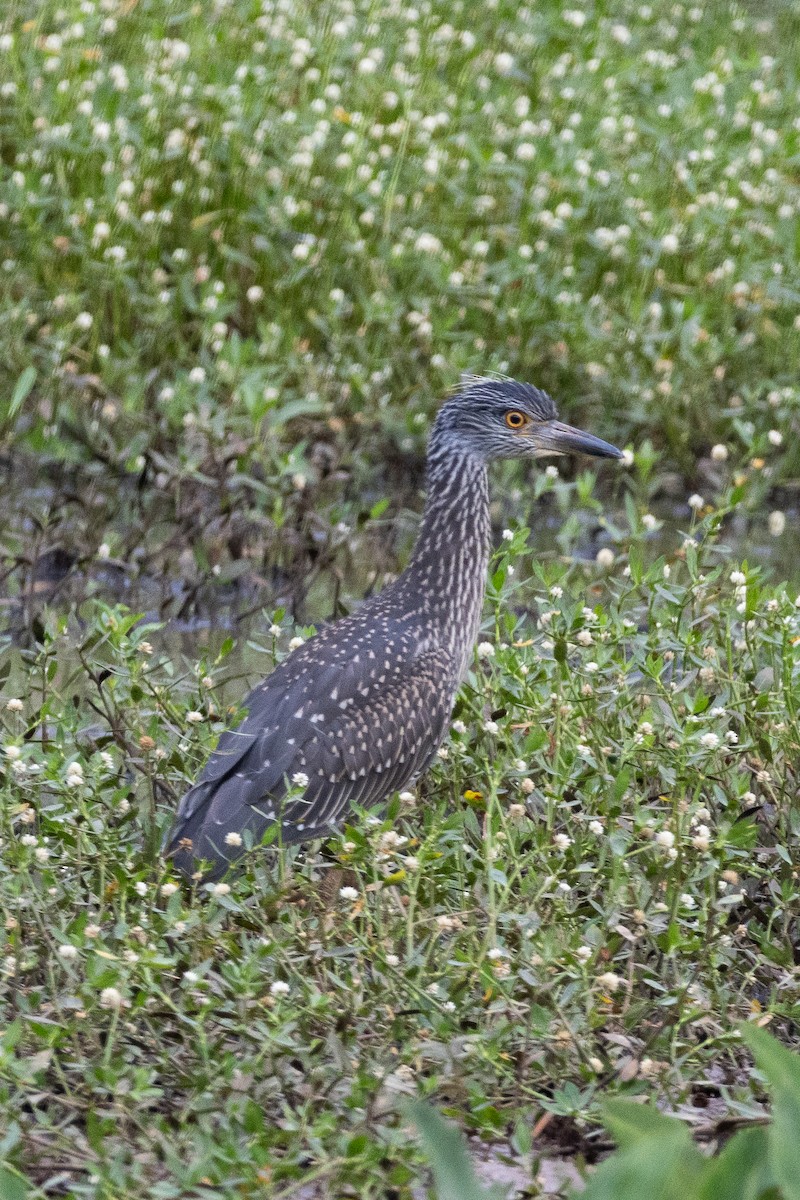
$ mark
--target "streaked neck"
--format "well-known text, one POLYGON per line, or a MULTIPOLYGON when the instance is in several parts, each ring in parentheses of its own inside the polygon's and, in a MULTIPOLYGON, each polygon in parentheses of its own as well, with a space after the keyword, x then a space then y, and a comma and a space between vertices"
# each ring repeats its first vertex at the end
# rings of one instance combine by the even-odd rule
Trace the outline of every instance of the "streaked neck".
POLYGON ((434 433, 430 445, 427 468, 427 495, 421 526, 409 566, 404 577, 411 595, 419 597, 423 611, 446 635, 465 662, 470 653, 480 620, 490 548, 490 524, 488 479, 485 461, 439 442, 434 433))

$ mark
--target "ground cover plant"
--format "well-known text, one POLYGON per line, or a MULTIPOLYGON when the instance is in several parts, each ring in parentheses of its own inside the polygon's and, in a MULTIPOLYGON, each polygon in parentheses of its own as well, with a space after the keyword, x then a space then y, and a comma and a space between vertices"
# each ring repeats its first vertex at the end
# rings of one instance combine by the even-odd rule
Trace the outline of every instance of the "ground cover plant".
POLYGON ((559 1191, 612 1146, 601 1120, 605 1097, 645 1098, 686 1121, 705 1148, 767 1115, 767 1093, 739 1033, 743 1023, 761 1025, 798 1050, 798 572, 791 539, 798 477, 797 6, 481 4, 209 3, 178 9, 151 0, 7 5, 0 16, 0 463, 4 476, 0 666, 0 1182, 12 1196, 419 1197, 431 1186, 426 1157, 410 1138, 402 1100, 421 1096, 458 1123, 490 1183, 504 1169, 518 1194, 559 1191), (175 804, 247 690, 315 621, 351 604, 405 561, 418 509, 425 434, 436 402, 463 369, 508 372, 550 389, 567 417, 630 449, 624 470, 500 468, 495 475, 497 549, 479 647, 441 756, 426 781, 326 844, 254 860, 247 874, 192 897, 157 856, 175 804), (160 615, 197 621, 186 640, 160 615), (217 601, 232 629, 214 627, 217 601))
MULTIPOLYGON (((650 440, 662 452, 661 490, 682 501, 714 480, 714 445, 752 459, 769 437, 768 489, 798 476, 797 177, 797 6, 782 3, 710 8, 668 3, 566 8, 556 3, 289 4, 218 0, 178 10, 160 3, 17 2, 4 11, 0 40, 0 238, 0 393, 5 398, 2 429, 21 513, 4 535, 9 585, 23 592, 41 580, 30 560, 60 542, 62 573, 103 557, 121 563, 122 587, 139 572, 234 585, 252 564, 267 578, 305 557, 329 563, 340 551, 339 525, 362 521, 376 501, 415 502, 425 435, 434 406, 463 370, 502 370, 550 389, 577 422, 623 444, 650 440)), ((791 489, 770 504, 779 514, 796 501, 791 489)))
MULTIPOLYGON (((717 1157, 703 1156, 694 1144, 685 1123, 659 1113, 652 1105, 610 1100, 604 1107, 604 1118, 619 1143, 619 1151, 604 1162, 583 1192, 583 1200, 638 1200, 645 1195, 655 1200, 685 1197, 689 1200, 712 1200, 724 1196, 732 1200, 790 1200, 800 1194, 800 1164, 797 1141, 800 1130, 800 1059, 777 1044, 767 1033, 746 1025, 742 1031, 756 1055, 757 1063, 774 1092, 775 1116, 770 1124, 736 1132, 717 1157)), ((407 1110, 420 1132, 433 1167, 437 1200, 490 1200, 503 1194, 498 1188, 485 1190, 477 1179, 461 1136, 423 1102, 417 1102, 407 1110)))
MULTIPOLYGON (((39 649, 6 652, 12 696, 4 702, 3 902, 7 1022, 2 1043, 3 1105, 10 1118, 4 1153, 19 1165, 38 1159, 38 1182, 68 1177, 73 1194, 197 1194, 268 1185, 290 1196, 294 1181, 324 1178, 323 1194, 407 1194, 417 1173, 395 1110, 398 1097, 419 1092, 458 1116, 464 1128, 530 1162, 536 1123, 585 1156, 594 1153, 599 1097, 619 1091, 656 1096, 710 1132, 720 1120, 762 1116, 760 1087, 749 1078, 737 1027, 742 1020, 768 1021, 793 1045, 798 998, 797 723, 800 611, 792 594, 718 550, 719 509, 694 525, 672 561, 647 562, 645 538, 635 533, 615 563, 588 567, 530 561, 524 529, 509 533, 493 567, 487 622, 438 767, 420 788, 348 827, 324 855, 298 850, 256 858, 249 874, 192 899, 153 858, 184 779, 194 773, 228 717, 241 680, 225 681, 227 649, 187 671, 155 650, 153 630, 124 611, 89 603, 73 616, 49 614, 39 649), (526 611, 515 605, 525 580, 526 611)), ((299 635, 283 621, 261 639, 265 667, 299 635)))

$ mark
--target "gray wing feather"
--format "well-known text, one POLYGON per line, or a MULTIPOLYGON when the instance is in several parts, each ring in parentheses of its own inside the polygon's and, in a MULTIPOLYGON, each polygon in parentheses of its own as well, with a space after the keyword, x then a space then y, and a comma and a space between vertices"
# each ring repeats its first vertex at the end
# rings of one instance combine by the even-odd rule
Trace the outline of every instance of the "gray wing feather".
POLYGON ((310 679, 279 669, 248 696, 249 715, 239 728, 224 734, 195 786, 184 796, 166 850, 184 873, 193 873, 200 858, 215 864, 207 878, 219 877, 241 854, 249 841, 257 845, 271 826, 280 825, 277 843, 287 845, 327 833, 354 803, 368 808, 410 781, 430 761, 446 730, 455 688, 455 668, 449 652, 439 649, 426 652, 392 672, 393 678, 364 696, 352 684, 359 674, 342 666, 325 667, 310 679), (310 776, 303 796, 282 804, 287 782, 298 771, 310 776), (333 689, 339 698, 333 711, 314 697, 328 697, 333 689), (241 848, 225 843, 226 834, 239 834, 245 843, 241 848))

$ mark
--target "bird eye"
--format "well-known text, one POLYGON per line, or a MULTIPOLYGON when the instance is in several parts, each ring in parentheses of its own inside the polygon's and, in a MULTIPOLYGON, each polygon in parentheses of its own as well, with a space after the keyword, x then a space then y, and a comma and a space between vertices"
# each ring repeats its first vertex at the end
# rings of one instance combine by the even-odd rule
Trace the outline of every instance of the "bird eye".
POLYGON ((505 420, 508 427, 515 430, 523 427, 527 422, 528 419, 521 411, 513 410, 506 413, 505 420))

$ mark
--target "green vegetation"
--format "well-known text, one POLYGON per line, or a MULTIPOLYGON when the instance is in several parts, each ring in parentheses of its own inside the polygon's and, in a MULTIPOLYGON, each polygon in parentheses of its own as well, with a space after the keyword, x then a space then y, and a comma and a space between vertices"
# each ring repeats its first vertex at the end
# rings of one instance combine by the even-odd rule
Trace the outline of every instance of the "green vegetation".
MULTIPOLYGON (((256 856, 250 874, 192 900, 152 861, 175 799, 210 748, 242 691, 238 671, 226 682, 226 650, 186 671, 153 650, 154 631, 121 612, 87 603, 76 616, 48 616, 41 649, 6 654, 12 671, 5 708, 2 903, 6 921, 6 1026, 0 1072, 11 1129, 4 1152, 21 1165, 38 1156, 78 1173, 74 1195, 136 1194, 203 1195, 203 1179, 227 1193, 266 1178, 279 1193, 308 1174, 367 1197, 392 1183, 403 1194, 417 1174, 395 1115, 397 1098, 419 1092, 458 1114, 465 1128, 530 1157, 532 1126, 546 1113, 554 1130, 590 1155, 602 1095, 645 1091, 670 1105, 714 1103, 717 1115, 761 1116, 759 1087, 748 1078, 736 1028, 741 1019, 767 1018, 793 1043, 798 999, 797 790, 800 614, 792 593, 765 585, 756 570, 730 563, 714 542, 718 510, 696 524, 679 560, 646 564, 642 537, 629 542, 626 570, 531 563, 524 528, 510 535, 493 566, 487 624, 437 767, 419 789, 347 828, 323 857, 306 849, 256 856), (520 579, 536 619, 514 613, 520 579), (76 1146, 102 1183, 91 1184, 76 1166, 76 1146)), ((283 627, 262 643, 262 670, 287 647, 283 627)))
MULTIPOLYGON (((775 1116, 772 1124, 736 1133, 716 1158, 705 1158, 696 1148, 685 1125, 647 1106, 624 1101, 611 1101, 604 1107, 604 1118, 621 1149, 600 1167, 583 1193, 584 1200, 676 1200, 792 1200, 800 1195, 800 1060, 779 1046, 768 1034, 748 1026, 743 1031, 774 1094, 775 1116)), ((485 1190, 478 1184, 461 1137, 426 1105, 418 1102, 408 1110, 418 1128, 434 1170, 437 1200, 489 1200, 501 1193, 485 1190)))
POLYGON ((664 0, 569 10, 554 2, 291 3, 15 2, 0 13, 0 467, 6 479, 0 550, 4 608, 17 636, 0 641, 0 1192, 32 1198, 412 1198, 431 1185, 424 1152, 409 1140, 404 1101, 425 1099, 486 1150, 484 1187, 501 1159, 514 1163, 532 1195, 546 1188, 545 1158, 591 1165, 612 1147, 602 1129, 605 1099, 647 1099, 713 1145, 721 1122, 763 1123, 768 1097, 739 1029, 758 1023, 798 1050, 800 609, 796 590, 765 569, 763 544, 785 545, 796 501, 800 349, 797 5, 690 8, 664 0), (464 370, 507 372, 549 388, 568 418, 633 449, 626 468, 496 472, 497 545, 481 642, 439 761, 420 787, 321 846, 256 856, 243 876, 190 896, 156 854, 177 800, 254 680, 311 631, 294 623, 348 605, 403 561, 413 531, 401 508, 418 508, 423 443, 436 401, 464 370), (204 616, 209 594, 256 612, 255 621, 193 634, 188 645, 152 618, 156 578, 169 594, 163 613, 204 616), (557 529, 546 547, 530 519, 557 529))
MULTIPOLYGON (((708 9, 665 2, 568 10, 556 2, 289 3, 210 0, 195 4, 14 1, 6 6, 0 44, 0 394, 9 398, 0 433, 18 451, 61 464, 69 482, 56 503, 35 493, 28 501, 51 531, 63 518, 63 496, 90 487, 93 505, 70 512, 69 542, 91 556, 102 543, 128 562, 175 567, 175 534, 194 550, 194 570, 235 577, 243 555, 264 552, 269 563, 299 553, 291 535, 313 511, 350 522, 383 495, 373 473, 389 452, 404 479, 410 455, 420 456, 432 408, 463 370, 506 372, 548 388, 574 420, 619 443, 663 449, 660 472, 678 472, 705 495, 709 450, 723 444, 736 464, 765 456, 768 487, 797 478, 800 353, 797 288, 798 10, 794 3, 708 9)), ((26 551, 29 533, 23 528, 12 548, 26 551)), ((387 490, 403 496, 395 469, 387 490)))

